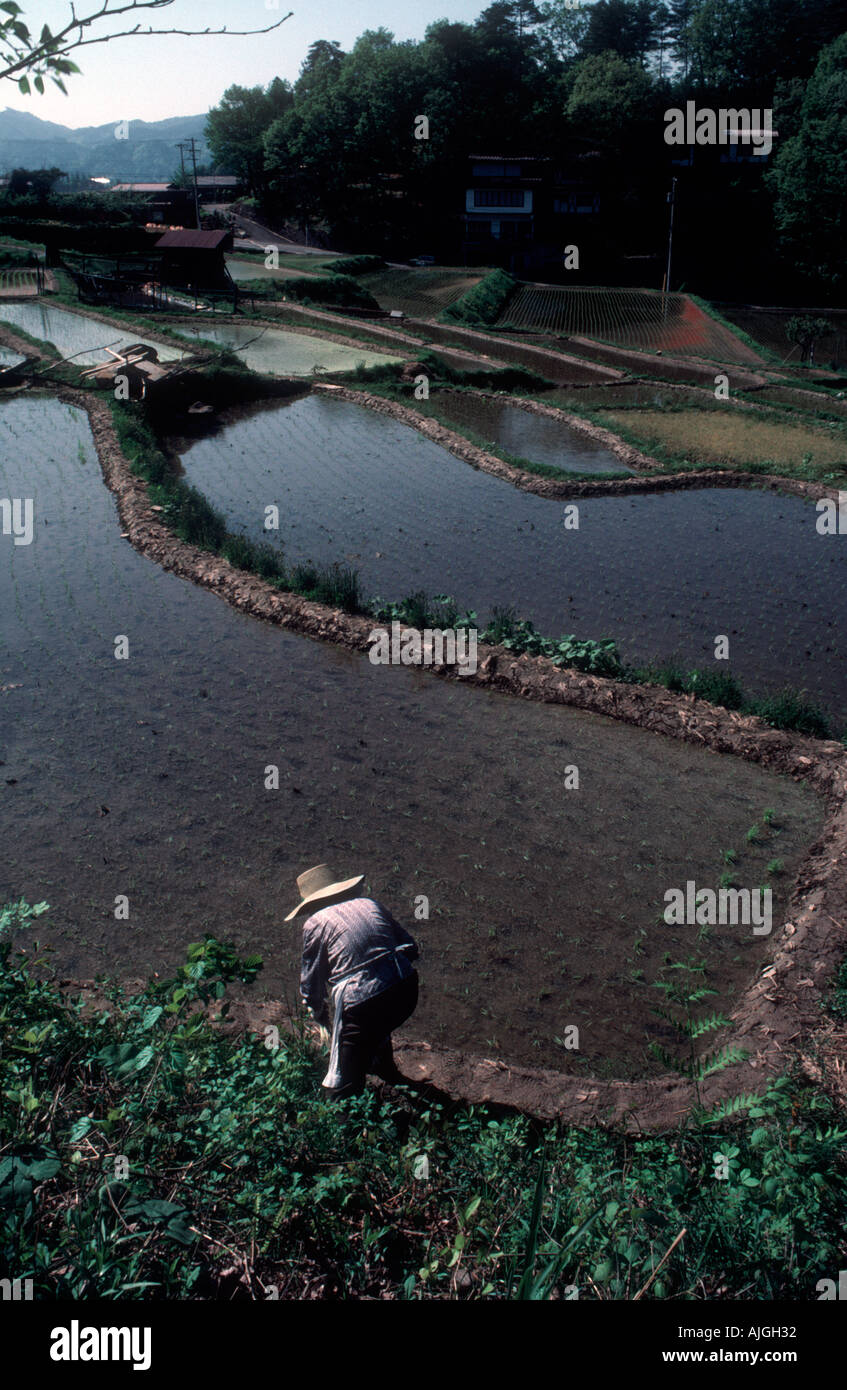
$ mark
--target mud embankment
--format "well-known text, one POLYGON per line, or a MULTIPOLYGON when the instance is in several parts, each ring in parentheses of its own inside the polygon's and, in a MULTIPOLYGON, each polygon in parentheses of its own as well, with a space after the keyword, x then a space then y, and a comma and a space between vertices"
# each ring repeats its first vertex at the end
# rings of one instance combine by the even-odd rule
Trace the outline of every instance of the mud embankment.
POLYGON ((559 385, 601 384, 605 382, 621 382, 630 373, 605 365, 599 365, 567 352, 554 351, 530 342, 514 341, 508 338, 494 336, 481 330, 409 318, 407 322, 414 331, 438 344, 457 344, 473 350, 490 359, 492 367, 507 364, 524 366, 559 385))

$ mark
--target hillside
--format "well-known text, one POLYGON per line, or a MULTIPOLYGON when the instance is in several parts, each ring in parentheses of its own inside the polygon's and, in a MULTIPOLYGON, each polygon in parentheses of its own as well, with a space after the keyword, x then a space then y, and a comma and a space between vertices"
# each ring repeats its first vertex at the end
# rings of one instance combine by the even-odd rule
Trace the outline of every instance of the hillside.
POLYGON ((119 121, 98 126, 74 128, 41 119, 27 112, 6 108, 0 112, 0 173, 7 174, 15 167, 35 168, 60 166, 65 172, 129 180, 153 180, 169 178, 180 161, 175 142, 194 136, 198 143, 198 158, 203 163, 211 157, 204 138, 205 114, 169 118, 156 122, 128 120, 126 138, 116 137, 119 121))

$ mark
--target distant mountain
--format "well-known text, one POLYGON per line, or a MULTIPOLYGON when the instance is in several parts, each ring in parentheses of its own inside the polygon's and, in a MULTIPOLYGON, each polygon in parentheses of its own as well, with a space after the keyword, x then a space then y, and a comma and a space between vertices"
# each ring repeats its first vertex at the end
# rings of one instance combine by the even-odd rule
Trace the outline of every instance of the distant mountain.
POLYGON ((198 163, 209 161, 211 157, 203 135, 207 115, 168 118, 157 122, 132 120, 76 129, 44 120, 27 112, 7 108, 0 112, 0 173, 8 173, 15 167, 38 168, 58 166, 70 174, 84 174, 120 181, 155 181, 169 178, 179 166, 180 158, 175 144, 193 136, 197 141, 198 163))

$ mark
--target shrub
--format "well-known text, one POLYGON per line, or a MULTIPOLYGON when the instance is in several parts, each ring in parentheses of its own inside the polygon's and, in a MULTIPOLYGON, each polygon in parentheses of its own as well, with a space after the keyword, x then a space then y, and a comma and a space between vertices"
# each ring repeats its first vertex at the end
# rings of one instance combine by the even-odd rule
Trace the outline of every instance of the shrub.
POLYGON ((336 564, 324 568, 310 563, 294 565, 287 586, 292 590, 311 600, 324 603, 350 613, 357 613, 363 611, 363 601, 358 573, 354 569, 336 564))
POLYGON ((791 730, 814 737, 826 739, 831 736, 829 721, 824 713, 799 692, 786 688, 768 696, 751 702, 746 711, 756 715, 772 727, 791 730))
MULTIPOLYGON (((529 620, 510 620, 512 625, 510 634, 502 639, 502 645, 512 651, 548 657, 555 666, 566 667, 601 676, 620 677, 623 670, 614 639, 580 639, 570 634, 556 639, 543 637, 529 620)), ((502 612, 495 622, 494 632, 501 632, 503 625, 502 612)), ((483 641, 494 640, 488 635, 492 630, 490 626, 480 635, 483 641)))
POLYGON ((351 370, 343 374, 346 379, 357 383, 370 384, 396 382, 402 372, 402 364, 398 363, 377 364, 369 367, 360 362, 351 370))
POLYGON ((688 673, 684 685, 685 691, 696 695, 707 702, 722 706, 728 709, 737 710, 744 706, 744 693, 732 673, 706 669, 698 669, 688 673))
POLYGON ((381 270, 385 268, 386 262, 381 256, 369 254, 360 254, 331 260, 325 264, 332 274, 356 276, 381 270))
POLYGON ((173 489, 169 501, 165 502, 166 511, 171 527, 181 539, 220 554, 228 537, 225 522, 208 501, 205 496, 194 487, 185 484, 180 481, 181 485, 173 489))
POLYGON ((379 309, 378 301, 355 278, 345 275, 331 274, 311 279, 284 279, 279 284, 279 288, 286 299, 308 304, 373 309, 379 309))
POLYGON ((444 309, 440 317, 444 321, 468 324, 472 326, 492 326, 500 316, 517 288, 517 281, 503 269, 496 269, 486 276, 462 296, 444 309))

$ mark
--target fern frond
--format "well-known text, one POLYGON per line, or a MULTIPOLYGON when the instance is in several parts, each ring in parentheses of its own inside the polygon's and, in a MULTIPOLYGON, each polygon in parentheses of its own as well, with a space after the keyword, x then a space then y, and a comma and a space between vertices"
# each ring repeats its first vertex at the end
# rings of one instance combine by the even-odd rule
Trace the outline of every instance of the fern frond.
POLYGON ((747 1052, 733 1045, 728 1045, 719 1051, 698 1059, 696 1066, 696 1075, 698 1080, 702 1080, 707 1077, 745 1060, 749 1056, 747 1052))
POLYGON ((702 987, 690 992, 686 997, 689 1002, 693 1004, 699 1003, 708 996, 714 995, 718 992, 712 988, 702 987))
POLYGON ((732 1021, 720 1014, 714 1014, 707 1018, 692 1021, 689 1026, 689 1035, 692 1039, 696 1039, 704 1034, 729 1025, 732 1021))
POLYGON ((692 1065, 690 1061, 680 1060, 656 1043, 651 1043, 648 1050, 669 1070, 690 1079, 692 1075, 692 1065))
POLYGON ((705 1123, 714 1123, 733 1116, 760 1104, 763 1098, 761 1095, 752 1093, 743 1093, 718 1103, 710 1110, 704 1113, 702 1117, 705 1123))

